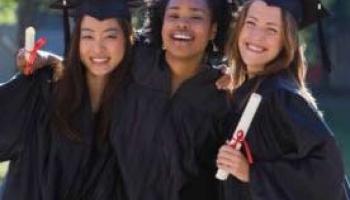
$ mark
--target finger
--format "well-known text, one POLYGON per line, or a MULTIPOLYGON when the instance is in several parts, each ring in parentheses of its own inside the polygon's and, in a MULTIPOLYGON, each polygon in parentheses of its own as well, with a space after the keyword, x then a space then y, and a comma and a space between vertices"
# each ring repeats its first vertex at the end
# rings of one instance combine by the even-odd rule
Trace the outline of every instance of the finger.
POLYGON ((237 170, 238 166, 238 165, 227 160, 223 159, 218 159, 217 164, 215 164, 219 167, 220 166, 225 166, 231 169, 232 170, 237 170))
POLYGON ((221 164, 217 166, 219 170, 220 169, 223 170, 231 174, 232 174, 231 170, 232 170, 229 166, 222 164, 221 164))
POLYGON ((17 67, 21 70, 22 66, 24 66, 26 61, 25 60, 25 50, 23 49, 19 49, 16 56, 16 63, 17 67))
POLYGON ((232 149, 234 148, 228 145, 224 145, 219 149, 219 153, 224 152, 225 152, 233 154, 235 150, 236 149, 232 149))
POLYGON ((217 165, 220 164, 226 165, 231 167, 233 168, 237 168, 240 164, 241 166, 241 163, 245 161, 242 161, 239 158, 227 157, 221 156, 217 158, 217 165))
POLYGON ((223 170, 235 177, 241 181, 245 182, 249 182, 249 166, 243 166, 235 164, 229 163, 218 163, 217 166, 218 168, 223 170))
POLYGON ((222 150, 224 151, 219 152, 217 157, 217 161, 218 160, 229 162, 234 164, 238 163, 242 163, 244 164, 248 163, 248 162, 245 156, 239 151, 234 150, 232 151, 226 151, 222 150))
POLYGON ((227 86, 230 82, 230 76, 226 75, 222 75, 216 82, 216 85, 218 89, 226 89, 227 86))

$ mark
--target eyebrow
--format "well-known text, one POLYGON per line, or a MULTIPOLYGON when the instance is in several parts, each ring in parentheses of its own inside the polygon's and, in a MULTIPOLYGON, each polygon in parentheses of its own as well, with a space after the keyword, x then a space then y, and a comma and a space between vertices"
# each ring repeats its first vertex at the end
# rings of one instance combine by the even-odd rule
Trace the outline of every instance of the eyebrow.
MULTIPOLYGON (((190 10, 196 12, 206 13, 208 12, 204 9, 198 8, 190 8, 190 10)), ((178 10, 181 8, 177 6, 172 6, 166 9, 171 10, 178 10)))
MULTIPOLYGON (((276 23, 272 22, 267 22, 267 25, 272 26, 279 27, 280 25, 276 23)), ((257 18, 253 16, 247 16, 247 19, 250 18, 256 21, 259 21, 258 18, 257 18)))
POLYGON ((117 33, 121 31, 120 29, 116 28, 109 28, 103 31, 104 32, 117 32, 117 33))
MULTIPOLYGON (((103 31, 104 32, 120 32, 120 29, 116 28, 108 28, 103 31)), ((95 31, 89 28, 83 28, 82 27, 81 32, 95 32, 95 31)))
POLYGON ((92 29, 86 28, 81 28, 81 32, 94 32, 92 29))

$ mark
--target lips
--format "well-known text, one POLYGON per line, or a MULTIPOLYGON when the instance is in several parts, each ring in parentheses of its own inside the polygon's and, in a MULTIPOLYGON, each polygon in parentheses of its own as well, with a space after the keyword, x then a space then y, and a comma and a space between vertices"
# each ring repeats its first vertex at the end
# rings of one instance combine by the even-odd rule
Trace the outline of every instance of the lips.
POLYGON ((109 63, 107 62, 111 59, 107 58, 90 58, 90 61, 94 64, 102 64, 109 63))
POLYGON ((177 41, 189 42, 194 40, 194 39, 193 35, 187 32, 176 32, 172 34, 171 35, 170 37, 174 40, 177 41))
POLYGON ((258 54, 262 53, 267 50, 267 49, 258 45, 253 44, 249 43, 246 43, 245 45, 247 50, 252 51, 250 52, 258 53, 258 54))

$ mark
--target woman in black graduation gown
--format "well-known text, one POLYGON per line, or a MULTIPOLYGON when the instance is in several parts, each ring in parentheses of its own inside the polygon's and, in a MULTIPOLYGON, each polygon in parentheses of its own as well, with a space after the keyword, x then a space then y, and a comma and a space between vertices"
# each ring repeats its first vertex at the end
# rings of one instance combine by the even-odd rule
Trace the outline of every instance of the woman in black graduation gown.
MULTIPOLYGON (((247 141, 250 146, 254 163, 249 165, 244 155, 227 145, 222 146, 218 154, 217 166, 232 175, 227 181, 223 182, 223 199, 286 200, 343 200, 347 199, 344 189, 345 185, 342 159, 334 138, 317 108, 315 101, 305 86, 305 66, 302 53, 299 47, 297 31, 311 23, 319 17, 325 14, 324 8, 317 10, 320 5, 317 0, 307 1, 254 0, 245 4, 237 20, 235 29, 231 37, 229 56, 235 63, 233 84, 236 88, 233 93, 233 107, 228 125, 236 125, 250 94, 254 92, 262 95, 262 102, 247 134, 247 141)), ((230 126, 228 133, 232 133, 234 126, 230 126)))
POLYGON ((120 182, 118 166, 107 136, 111 124, 110 107, 117 99, 128 79, 131 29, 130 24, 130 17, 124 2, 111 0, 97 1, 91 0, 81 5, 76 13, 77 23, 69 53, 65 66, 63 77, 57 82, 51 81, 51 71, 48 67, 37 71, 31 76, 18 75, 8 82, 0 86, 0 161, 11 160, 2 199, 6 200, 33 199, 60 199, 124 199, 120 182))
POLYGON ((206 199, 211 200, 218 199, 218 182, 215 178, 215 158, 219 145, 222 140, 220 136, 219 124, 228 108, 225 94, 216 90, 215 83, 221 72, 213 68, 209 62, 212 53, 213 45, 217 46, 218 51, 222 52, 225 41, 225 35, 230 19, 227 1, 195 0, 165 0, 157 2, 151 10, 151 40, 150 44, 139 42, 135 44, 133 72, 133 82, 128 86, 122 112, 113 112, 116 126, 111 132, 111 141, 116 151, 127 193, 129 198, 134 200, 145 199, 206 199))

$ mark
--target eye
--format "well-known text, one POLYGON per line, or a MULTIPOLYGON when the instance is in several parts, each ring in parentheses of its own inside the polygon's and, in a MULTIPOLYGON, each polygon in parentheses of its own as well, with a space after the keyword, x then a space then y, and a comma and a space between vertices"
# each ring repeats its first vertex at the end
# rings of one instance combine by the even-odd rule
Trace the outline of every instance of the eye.
POLYGON ((112 35, 107 35, 107 38, 112 39, 117 39, 119 37, 115 34, 110 34, 112 35))
POLYGON ((175 13, 169 13, 168 15, 167 13, 167 18, 174 19, 178 19, 179 17, 179 15, 175 13))
POLYGON ((89 40, 94 38, 90 35, 83 35, 82 34, 81 39, 89 40))
POLYGON ((199 15, 195 15, 190 18, 192 19, 197 20, 201 20, 205 17, 199 15))
POLYGON ((278 33, 278 30, 274 28, 268 28, 267 31, 269 34, 273 35, 278 33))
POLYGON ((254 21, 248 20, 245 22, 245 25, 248 27, 255 27, 256 23, 254 21))

